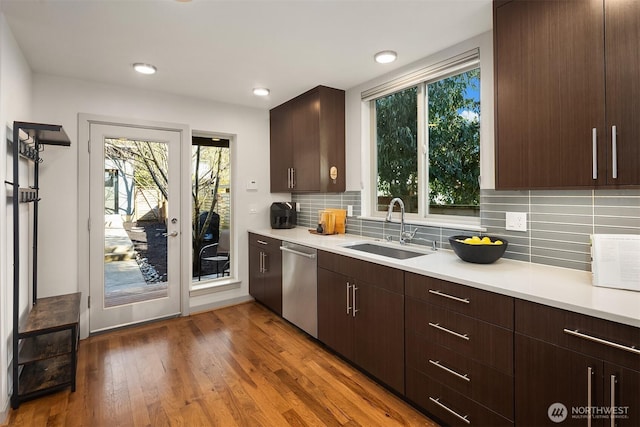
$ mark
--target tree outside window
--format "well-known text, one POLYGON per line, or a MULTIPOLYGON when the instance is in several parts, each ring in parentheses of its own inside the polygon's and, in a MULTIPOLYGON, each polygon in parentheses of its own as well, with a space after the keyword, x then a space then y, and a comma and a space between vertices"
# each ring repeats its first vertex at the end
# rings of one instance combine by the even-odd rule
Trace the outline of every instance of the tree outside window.
POLYGON ((479 216, 480 128, 480 73, 478 68, 469 71, 399 91, 375 100, 377 167, 377 211, 385 211, 391 198, 398 197, 404 199, 406 212, 423 215, 432 214, 479 216), (424 166, 428 170, 420 174, 419 149, 422 145, 427 147, 424 166), (426 211, 420 212, 420 191, 424 192, 426 211), (420 121, 418 114, 420 104, 424 108, 426 119, 420 121), (428 177, 428 182, 420 182, 420 175, 428 177), (420 141, 419 135, 425 135, 424 141, 420 141), (426 124, 426 132, 419 131, 426 124))

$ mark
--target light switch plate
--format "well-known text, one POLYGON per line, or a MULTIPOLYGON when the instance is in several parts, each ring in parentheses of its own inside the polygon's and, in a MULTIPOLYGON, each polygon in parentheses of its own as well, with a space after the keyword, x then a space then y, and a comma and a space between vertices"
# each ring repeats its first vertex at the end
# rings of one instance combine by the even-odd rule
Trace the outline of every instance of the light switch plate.
POLYGON ((353 205, 347 205, 347 215, 348 217, 352 217, 353 215, 353 205))
POLYGON ((506 230, 515 231, 520 231, 527 232, 527 214, 519 212, 506 212, 506 230))

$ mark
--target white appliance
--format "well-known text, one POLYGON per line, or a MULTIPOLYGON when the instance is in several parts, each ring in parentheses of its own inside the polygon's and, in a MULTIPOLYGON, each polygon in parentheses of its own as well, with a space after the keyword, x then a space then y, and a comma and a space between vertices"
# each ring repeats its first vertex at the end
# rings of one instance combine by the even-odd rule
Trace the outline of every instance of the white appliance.
POLYGON ((289 321, 315 338, 317 337, 317 249, 284 241, 281 247, 282 255, 283 292, 282 297, 282 317, 289 321))
POLYGON ((636 291, 640 291, 640 235, 593 234, 592 237, 592 283, 596 286, 630 290, 636 291))

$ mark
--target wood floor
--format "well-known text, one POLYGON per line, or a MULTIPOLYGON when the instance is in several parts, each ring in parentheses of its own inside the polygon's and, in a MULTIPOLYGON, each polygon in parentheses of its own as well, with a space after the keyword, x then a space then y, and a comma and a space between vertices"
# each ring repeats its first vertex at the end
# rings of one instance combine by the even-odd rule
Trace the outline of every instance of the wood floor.
POLYGON ((19 409, 10 413, 9 426, 224 426, 437 426, 433 422, 334 355, 292 326, 255 302, 186 317, 168 320, 91 337, 80 344, 77 389, 75 393, 65 391, 22 404, 19 409))

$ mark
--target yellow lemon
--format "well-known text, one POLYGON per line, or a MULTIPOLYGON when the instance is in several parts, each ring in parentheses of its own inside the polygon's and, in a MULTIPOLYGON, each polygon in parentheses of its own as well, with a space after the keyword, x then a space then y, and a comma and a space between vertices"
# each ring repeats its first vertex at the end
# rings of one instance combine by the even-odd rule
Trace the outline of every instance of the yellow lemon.
POLYGON ((495 240, 497 241, 493 242, 493 244, 497 245, 501 245, 504 243, 500 240, 495 240))
POLYGON ((472 241, 477 242, 481 241, 481 239, 477 236, 472 236, 471 239, 472 241))
POLYGON ((490 239, 490 238, 485 236, 485 238, 484 236, 481 240, 481 242, 484 244, 490 244, 492 243, 490 239))

